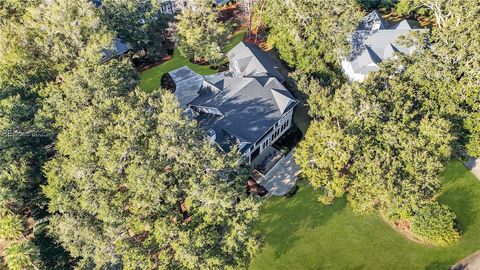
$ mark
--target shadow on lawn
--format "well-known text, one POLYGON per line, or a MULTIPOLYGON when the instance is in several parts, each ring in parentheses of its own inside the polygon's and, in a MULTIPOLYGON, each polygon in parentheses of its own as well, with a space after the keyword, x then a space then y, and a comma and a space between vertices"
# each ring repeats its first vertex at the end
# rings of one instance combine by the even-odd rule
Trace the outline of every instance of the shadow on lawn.
MULTIPOLYGON (((463 166, 461 162, 456 162, 455 166, 451 166, 444 173, 443 185, 445 189, 439 198, 439 202, 449 205, 459 219, 459 227, 463 233, 469 230, 471 225, 475 224, 479 214, 478 202, 478 198, 480 194, 478 191, 478 184, 474 181, 467 181, 469 182, 462 181, 462 177, 468 177, 465 173, 470 174, 463 166)), ((474 177, 472 173, 471 177, 474 177)))
POLYGON ((323 205, 319 202, 315 200, 316 197, 312 189, 307 188, 305 184, 299 184, 300 189, 296 196, 289 198, 282 197, 269 201, 268 212, 264 212, 264 218, 260 226, 263 227, 264 243, 272 246, 275 250, 275 256, 278 258, 290 250, 294 246, 296 241, 304 237, 296 235, 299 231, 312 229, 321 226, 329 221, 333 216, 342 212, 346 205, 346 199, 338 199, 331 205, 323 205))
POLYGON ((475 204, 476 200, 478 200, 478 194, 472 190, 468 189, 464 186, 460 186, 454 188, 448 189, 440 198, 440 202, 444 203, 450 206, 453 211, 457 216, 459 220, 459 227, 462 232, 463 233, 468 230, 471 225, 475 224, 475 222, 479 213, 476 209, 475 204), (447 202, 447 200, 441 199, 444 197, 449 198, 447 202))
POLYGON ((432 270, 447 269, 451 266, 451 262, 449 261, 435 261, 437 262, 433 262, 425 267, 425 270, 432 270))

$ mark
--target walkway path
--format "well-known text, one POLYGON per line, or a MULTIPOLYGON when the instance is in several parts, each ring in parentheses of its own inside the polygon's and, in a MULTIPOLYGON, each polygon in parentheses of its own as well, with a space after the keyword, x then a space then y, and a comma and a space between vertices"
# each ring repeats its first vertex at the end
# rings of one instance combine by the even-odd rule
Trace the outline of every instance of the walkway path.
POLYGON ((450 270, 479 270, 480 268, 480 250, 465 258, 451 267, 450 270))
POLYGON ((465 164, 465 165, 480 181, 480 158, 470 158, 465 164))
POLYGON ((282 196, 288 193, 295 184, 296 180, 296 177, 300 171, 300 169, 295 163, 293 156, 293 151, 288 154, 273 167, 258 183, 263 186, 268 190, 271 195, 282 196))

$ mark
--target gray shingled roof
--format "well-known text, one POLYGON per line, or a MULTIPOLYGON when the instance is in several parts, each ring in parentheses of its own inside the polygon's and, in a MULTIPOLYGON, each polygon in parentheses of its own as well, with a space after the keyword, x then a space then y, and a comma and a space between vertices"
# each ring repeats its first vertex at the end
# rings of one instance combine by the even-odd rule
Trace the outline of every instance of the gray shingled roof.
POLYGON ((365 17, 359 25, 360 26, 356 29, 359 30, 365 30, 374 31, 382 29, 385 29, 389 27, 389 25, 387 21, 383 19, 383 16, 376 10, 374 10, 365 17))
POLYGON ((241 42, 226 54, 231 65, 237 66, 241 72, 240 76, 253 77, 257 77, 272 76, 276 78, 281 82, 285 81, 283 77, 277 70, 267 54, 259 49, 258 47, 252 44, 248 44, 243 42, 241 42))
POLYGON ((124 42, 119 38, 115 38, 113 42, 113 50, 107 49, 103 49, 102 52, 103 55, 102 60, 105 61, 110 60, 113 56, 117 57, 122 55, 128 52, 131 48, 131 47, 128 43, 124 42))
POLYGON ((377 64, 386 59, 393 58, 396 52, 409 53, 414 49, 405 47, 399 44, 398 41, 401 36, 407 36, 413 31, 417 31, 428 32, 428 29, 415 29, 407 19, 392 27, 385 21, 379 13, 375 10, 366 16, 359 26, 356 32, 353 34, 351 42, 352 48, 352 52, 345 62, 350 64, 354 73, 365 75, 372 71, 378 70, 377 64))
POLYGON ((207 129, 211 129, 215 130, 217 136, 216 140, 220 143, 223 141, 225 136, 230 135, 236 138, 241 142, 254 143, 264 135, 282 116, 284 112, 295 106, 297 102, 286 88, 275 78, 268 78, 262 85, 262 79, 254 78, 241 78, 225 77, 222 82, 223 87, 220 91, 206 87, 199 91, 199 96, 189 103, 190 107, 195 107, 216 108, 224 116, 201 116, 200 125, 207 129))
POLYGON ((183 108, 190 108, 189 114, 196 119, 199 125, 211 135, 215 133, 215 140, 222 149, 228 152, 233 144, 241 147, 240 152, 244 152, 254 143, 261 139, 283 115, 298 103, 291 94, 282 84, 283 78, 273 66, 268 56, 253 45, 247 45, 242 42, 227 54, 231 64, 236 64, 243 72, 236 77, 226 76, 222 73, 205 76, 199 75, 186 66, 173 71, 169 72, 176 85, 175 94, 183 108))
POLYGON ((200 95, 198 93, 201 88, 205 79, 204 77, 196 73, 188 67, 184 66, 176 70, 169 72, 169 74, 175 83, 176 87, 175 94, 179 102, 181 107, 185 107, 194 99, 200 95))

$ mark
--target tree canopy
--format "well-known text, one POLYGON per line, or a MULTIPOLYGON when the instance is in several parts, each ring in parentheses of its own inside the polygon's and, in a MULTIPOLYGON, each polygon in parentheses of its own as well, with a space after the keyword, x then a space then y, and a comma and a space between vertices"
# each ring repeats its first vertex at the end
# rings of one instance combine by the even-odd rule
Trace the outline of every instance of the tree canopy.
POLYGON ((39 186, 46 183, 42 171, 43 164, 53 153, 52 144, 56 134, 36 118, 42 105, 42 92, 45 85, 49 82, 57 80, 59 74, 74 67, 77 63, 77 59, 84 54, 96 54, 96 61, 100 60, 101 40, 112 40, 102 29, 91 3, 86 1, 75 2, 62 0, 48 1, 2 1, 0 11, 9 15, 2 18, 0 33, 0 50, 2 54, 0 61, 0 191, 2 199, 0 203, 0 223, 7 228, 8 235, 2 235, 4 261, 9 269, 51 268, 69 268, 64 264, 68 258, 63 257, 61 250, 57 252, 58 258, 49 258, 42 253, 51 248, 57 248, 54 243, 45 236, 44 226, 46 214, 44 208, 47 202, 39 186), (42 236, 45 241, 36 242, 35 236, 42 236))
POLYGON ((183 116, 174 95, 164 91, 148 94, 133 89, 131 70, 121 62, 113 61, 98 67, 81 67, 63 76, 64 82, 52 88, 64 94, 51 104, 66 117, 57 122, 62 128, 57 141, 58 154, 44 167, 49 183, 43 190, 50 200, 49 211, 53 214, 51 230, 70 253, 80 259, 79 268, 121 267, 125 269, 179 268, 187 269, 244 268, 259 245, 252 225, 258 214, 258 203, 251 197, 247 197, 242 183, 246 178, 248 171, 239 167, 239 157, 235 154, 225 156, 210 144, 195 123, 183 116))
POLYGON ((109 29, 117 33, 119 38, 123 41, 131 45, 134 51, 145 51, 147 60, 152 61, 159 61, 166 53, 165 43, 166 39, 166 30, 169 22, 173 20, 173 16, 168 14, 161 13, 161 1, 153 0, 146 1, 142 0, 129 1, 117 0, 103 0, 102 4, 99 8, 102 22, 106 24, 109 29))
POLYGON ((181 14, 177 15, 176 33, 177 47, 181 54, 188 59, 198 61, 205 60, 210 62, 215 65, 219 63, 224 57, 224 49, 227 42, 227 37, 229 33, 228 29, 228 25, 222 22, 218 21, 218 12, 212 5, 211 0, 193 0, 183 9, 181 14))
POLYGON ((263 18, 269 27, 268 42, 277 48, 282 59, 290 65, 301 71, 310 73, 331 74, 341 59, 349 53, 350 47, 347 39, 353 32, 363 17, 363 13, 356 0, 342 0, 338 1, 322 0, 317 1, 301 0, 271 0, 267 2, 263 18))
MULTIPOLYGON (((335 198, 346 194, 348 200, 355 211, 361 213, 379 210, 389 221, 406 220, 412 223, 418 211, 431 203, 434 199, 440 187, 438 178, 445 162, 451 157, 452 149, 451 144, 455 138, 451 133, 451 125, 448 120, 423 111, 422 103, 418 98, 419 93, 412 89, 410 80, 405 73, 395 71, 401 70, 402 62, 385 64, 383 69, 362 84, 344 84, 341 88, 323 87, 314 80, 303 84, 303 89, 308 89, 314 120, 298 150, 295 154, 296 160, 304 173, 320 193, 320 200, 325 203, 330 203, 335 198)), ((458 234, 455 230, 453 219, 443 227, 442 233, 453 236, 447 239, 454 240, 458 234)), ((416 235, 423 240, 438 244, 447 244, 439 240, 433 240, 423 235, 416 235)))

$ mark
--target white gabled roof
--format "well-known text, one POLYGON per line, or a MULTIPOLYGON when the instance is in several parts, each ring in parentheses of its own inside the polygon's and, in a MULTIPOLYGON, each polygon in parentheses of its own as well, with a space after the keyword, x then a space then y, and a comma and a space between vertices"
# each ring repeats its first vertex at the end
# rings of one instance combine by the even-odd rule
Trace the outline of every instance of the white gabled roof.
POLYGON ((353 50, 351 54, 346 60, 351 68, 349 71, 351 78, 354 74, 363 75, 357 77, 363 77, 373 70, 378 70, 378 63, 390 58, 394 57, 396 52, 405 53, 409 53, 414 49, 400 45, 397 41, 402 36, 407 36, 413 31, 417 31, 428 32, 428 29, 414 29, 408 21, 404 20, 392 27, 383 19, 380 13, 375 10, 366 16, 359 26, 357 30, 353 35, 351 41, 353 50))
POLYGON ((403 29, 405 30, 412 29, 412 28, 406 19, 402 20, 395 28, 396 29, 403 29))
POLYGON ((387 59, 393 57, 396 52, 400 52, 399 51, 395 46, 390 43, 389 43, 385 49, 384 50, 383 55, 383 59, 387 59))

